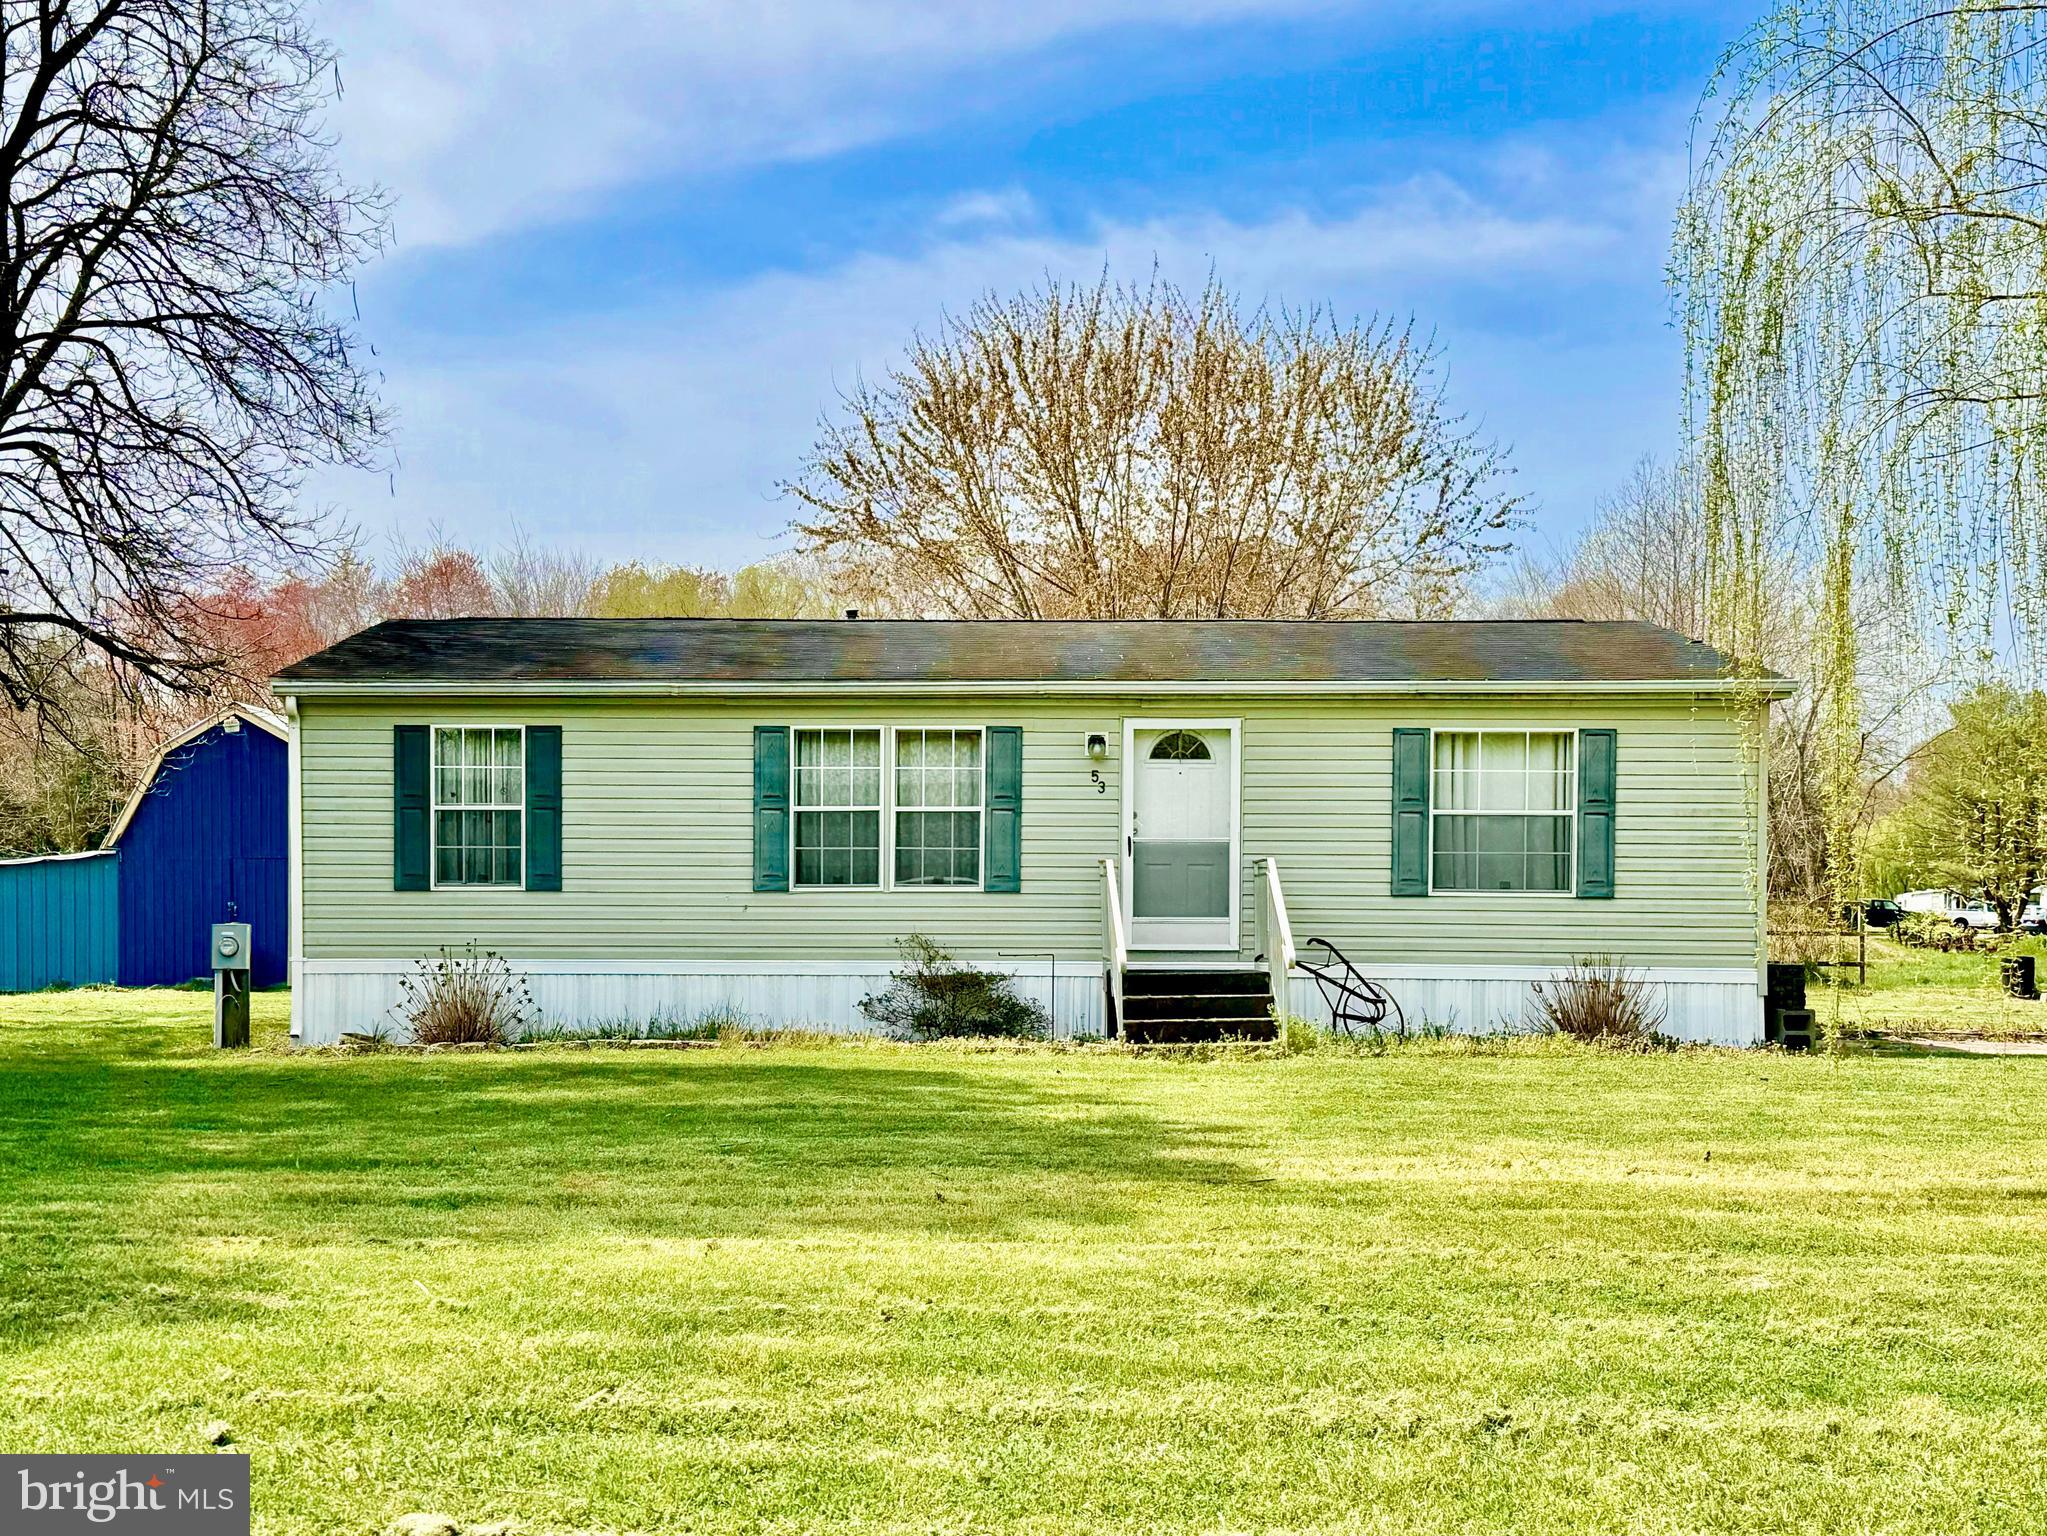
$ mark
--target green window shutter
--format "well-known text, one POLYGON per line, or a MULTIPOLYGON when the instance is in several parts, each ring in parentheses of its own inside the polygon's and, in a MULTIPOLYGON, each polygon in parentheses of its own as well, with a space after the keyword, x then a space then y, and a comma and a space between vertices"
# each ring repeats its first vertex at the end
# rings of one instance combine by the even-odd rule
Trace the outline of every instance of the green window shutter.
POLYGON ((754 784, 753 823, 754 829, 753 886, 756 891, 785 891, 789 889, 790 799, 790 730, 782 726, 756 726, 754 734, 754 784))
POLYGON ((562 889, 562 728, 558 726, 530 726, 525 733, 525 792, 526 814, 525 889, 532 891, 558 891, 562 889))
POLYGON ((1393 746, 1391 894, 1397 897, 1419 897, 1428 895, 1430 760, 1431 732, 1426 728, 1396 728, 1393 733, 1393 746))
POLYGON ((984 890, 996 893, 1017 893, 1021 890, 1020 843, 1022 752, 1022 729, 1014 726, 991 726, 986 728, 984 890))
POLYGON ((1577 897, 1609 900, 1614 894, 1614 834, 1616 783, 1616 732, 1611 729, 1586 729, 1578 732, 1579 835, 1577 897))
POLYGON ((394 818, 393 827, 394 891, 423 891, 430 888, 429 728, 420 724, 394 726, 394 818))

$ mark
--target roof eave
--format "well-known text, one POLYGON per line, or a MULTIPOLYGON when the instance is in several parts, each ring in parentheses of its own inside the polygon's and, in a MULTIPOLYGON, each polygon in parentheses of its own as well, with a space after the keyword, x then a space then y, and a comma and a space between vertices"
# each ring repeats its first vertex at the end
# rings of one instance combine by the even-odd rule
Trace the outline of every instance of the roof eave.
POLYGON ((883 680, 859 679, 799 680, 518 679, 272 679, 271 690, 281 697, 479 696, 602 697, 783 696, 862 694, 885 696, 978 693, 1005 695, 1090 695, 1371 696, 1490 694, 1747 695, 1760 701, 1790 697, 1800 690, 1796 680, 1780 678, 1715 677, 1680 679, 1532 680, 1213 680, 1209 681, 883 680))

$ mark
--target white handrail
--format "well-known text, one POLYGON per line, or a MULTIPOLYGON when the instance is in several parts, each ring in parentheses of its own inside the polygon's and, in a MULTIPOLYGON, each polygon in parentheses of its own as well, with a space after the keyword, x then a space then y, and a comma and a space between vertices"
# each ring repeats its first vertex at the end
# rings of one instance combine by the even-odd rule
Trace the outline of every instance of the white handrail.
POLYGON ((1290 976, 1296 962, 1296 952, 1277 859, 1268 857, 1260 859, 1260 901, 1258 911, 1258 949, 1266 961, 1274 1009, 1281 1016, 1291 1011, 1290 976))
POLYGON ((1112 1038, 1124 1035, 1124 978, 1129 952, 1115 858, 1103 858, 1102 865, 1105 879, 1104 892, 1103 956, 1114 1013, 1111 1030, 1112 1038))

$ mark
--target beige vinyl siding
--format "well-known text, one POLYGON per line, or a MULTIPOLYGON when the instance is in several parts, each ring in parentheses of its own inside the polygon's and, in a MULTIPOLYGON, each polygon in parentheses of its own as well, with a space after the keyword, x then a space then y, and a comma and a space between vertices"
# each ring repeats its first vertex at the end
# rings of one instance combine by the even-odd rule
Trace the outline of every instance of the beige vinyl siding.
POLYGON ((1547 964, 1608 952, 1640 966, 1752 966, 1758 948, 1753 793, 1742 772, 1743 732, 1713 698, 1481 699, 923 698, 573 700, 302 700, 304 945, 307 959, 402 958, 469 941, 514 957, 598 961, 823 961, 887 957, 900 935, 919 931, 972 958, 1091 960, 1100 954, 1101 859, 1122 849, 1122 719, 1233 718, 1242 720, 1242 943, 1253 943, 1252 860, 1280 859, 1297 938, 1329 937, 1361 962, 1547 964), (1024 731, 1022 894, 955 890, 753 892, 751 873, 752 728, 757 725, 1021 725, 1024 731), (1391 730, 1398 725, 1614 726, 1619 732, 1616 899, 1596 902, 1549 894, 1463 894, 1399 899, 1389 895, 1391 730), (392 725, 470 722, 563 726, 563 891, 482 890, 392 891, 392 725), (1089 732, 1107 736, 1110 757, 1098 766, 1083 751, 1089 732))

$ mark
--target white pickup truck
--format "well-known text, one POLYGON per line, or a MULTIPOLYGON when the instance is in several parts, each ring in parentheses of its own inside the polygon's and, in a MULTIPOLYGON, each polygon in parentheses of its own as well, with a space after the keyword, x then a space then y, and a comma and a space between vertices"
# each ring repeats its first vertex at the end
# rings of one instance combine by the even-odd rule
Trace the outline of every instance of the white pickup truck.
POLYGON ((1895 898, 1896 904, 1906 912, 1927 913, 1950 922, 1958 927, 1981 931, 2000 929, 2001 921, 1995 907, 1985 900, 1965 900, 1956 892, 1944 890, 1922 890, 1901 893, 1895 898))

